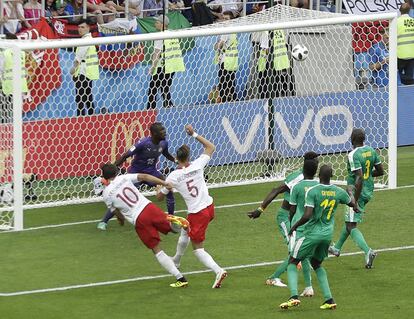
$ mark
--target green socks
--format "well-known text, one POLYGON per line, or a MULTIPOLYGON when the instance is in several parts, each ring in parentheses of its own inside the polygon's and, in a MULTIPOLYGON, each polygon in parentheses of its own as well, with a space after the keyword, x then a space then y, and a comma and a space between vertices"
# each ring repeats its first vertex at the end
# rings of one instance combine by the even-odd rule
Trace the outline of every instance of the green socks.
POLYGON ((278 267, 275 271, 269 278, 273 279, 276 278, 280 278, 280 277, 287 269, 289 261, 289 255, 278 267))
POLYGON ((367 244, 362 233, 361 233, 359 229, 355 228, 351 231, 350 235, 353 240, 361 250, 363 250, 365 254, 368 254, 369 249, 370 249, 367 244))
POLYGON ((302 268, 304 279, 305 287, 310 287, 312 286, 311 275, 311 270, 312 270, 309 259, 307 258, 301 262, 302 264, 302 268))
MULTIPOLYGON (((327 300, 332 298, 332 294, 331 293, 327 276, 325 269, 322 267, 320 267, 315 270, 318 280, 320 286, 324 297, 324 300, 327 300)), ((290 289, 290 284, 289 287, 290 289)))
POLYGON ((289 295, 292 296, 297 296, 298 294, 298 276, 297 269, 295 264, 289 264, 287 268, 288 286, 291 294, 289 295))
POLYGON ((341 250, 343 245, 347 238, 348 238, 349 234, 346 228, 346 224, 344 224, 343 228, 342 228, 340 236, 334 247, 340 251, 341 250))

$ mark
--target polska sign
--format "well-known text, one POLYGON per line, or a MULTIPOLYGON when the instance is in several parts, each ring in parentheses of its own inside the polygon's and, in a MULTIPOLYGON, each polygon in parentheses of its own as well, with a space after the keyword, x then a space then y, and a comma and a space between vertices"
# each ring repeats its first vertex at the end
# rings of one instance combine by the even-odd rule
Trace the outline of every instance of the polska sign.
POLYGON ((382 13, 387 12, 394 12, 398 11, 400 6, 406 2, 403 0, 344 0, 343 3, 346 9, 349 14, 368 14, 382 12, 382 13))

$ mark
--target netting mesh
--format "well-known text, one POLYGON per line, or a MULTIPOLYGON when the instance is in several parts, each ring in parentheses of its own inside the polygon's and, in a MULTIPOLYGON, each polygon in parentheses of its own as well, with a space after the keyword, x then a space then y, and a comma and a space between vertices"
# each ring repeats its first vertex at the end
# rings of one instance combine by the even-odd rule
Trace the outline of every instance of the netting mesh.
MULTIPOLYGON (((352 149, 349 139, 353 127, 363 127, 367 134, 367 143, 377 149, 387 164, 388 128, 388 105, 387 30, 385 22, 376 21, 368 24, 335 25, 179 39, 171 39, 163 41, 144 41, 79 48, 27 52, 26 67, 32 66, 32 75, 38 67, 44 69, 44 79, 28 77, 29 91, 23 107, 24 173, 31 174, 30 181, 25 183, 25 205, 36 204, 52 205, 65 200, 89 201, 95 198, 92 179, 99 174, 102 163, 113 162, 139 139, 150 135, 149 125, 158 120, 166 127, 170 153, 175 154, 176 149, 183 144, 189 144, 195 157, 201 152, 200 145, 185 135, 184 124, 191 123, 198 132, 216 144, 217 150, 206 172, 210 186, 280 179, 302 162, 301 157, 307 150, 323 154, 322 161, 332 163, 336 180, 344 182, 346 175, 346 153, 352 149), (307 50, 301 60, 294 59, 291 53, 296 44, 307 50), (47 60, 29 60, 37 56, 47 56, 47 60), (80 61, 76 67, 77 55, 80 61)), ((338 15, 282 6, 277 6, 260 13, 202 28, 211 28, 285 21, 328 19, 338 15)), ((9 117, 2 115, 1 134, 1 182, 4 189, 11 181, 12 124, 9 117)), ((157 168, 163 172, 175 168, 175 164, 161 156, 157 168)), ((10 95, 3 94, 2 110, 11 115, 10 95)), ((13 214, 4 212, 0 216, 0 224, 7 224, 13 214)), ((3 200, 1 205, 11 205, 11 201, 3 200)), ((379 183, 387 184, 387 175, 379 183)))

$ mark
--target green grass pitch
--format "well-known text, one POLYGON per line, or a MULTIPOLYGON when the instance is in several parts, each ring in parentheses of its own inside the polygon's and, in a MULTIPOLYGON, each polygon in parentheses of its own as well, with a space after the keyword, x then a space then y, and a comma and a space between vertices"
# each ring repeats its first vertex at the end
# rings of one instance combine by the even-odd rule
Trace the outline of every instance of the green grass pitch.
MULTIPOLYGON (((95 220, 100 219, 106 208, 101 203, 30 210, 25 213, 25 227, 35 229, 16 233, 0 233, 0 318, 158 318, 334 318, 412 318, 414 313, 413 291, 414 281, 414 238, 411 231, 414 226, 414 187, 377 191, 367 209, 366 222, 360 225, 369 245, 375 249, 398 248, 391 251, 380 251, 372 270, 365 270, 363 256, 359 254, 326 259, 325 263, 333 295, 339 307, 334 311, 323 311, 318 308, 323 301, 316 278, 313 274, 313 284, 316 294, 313 298, 302 298, 301 307, 285 311, 278 309, 278 305, 289 297, 288 289, 264 286, 264 280, 275 270, 276 264, 258 265, 262 263, 280 261, 286 256, 286 249, 276 228, 275 213, 281 202, 275 201, 260 219, 248 220, 246 212, 255 208, 271 188, 272 183, 210 190, 216 204, 216 217, 210 226, 205 247, 221 266, 229 268, 229 277, 225 280, 221 289, 211 290, 214 275, 210 272, 188 274, 189 288, 173 289, 167 285, 175 280, 166 274, 150 252, 139 240, 130 225, 120 226, 112 221, 107 232, 97 231, 95 220), (52 288, 50 292, 42 292, 12 296, 3 296, 8 293, 29 291, 52 288), (53 288, 92 284, 91 287, 57 291, 53 288), (50 228, 37 227, 74 223, 76 224, 50 228)), ((398 186, 414 185, 414 147, 399 148, 398 171, 398 186)), ((183 273, 204 270, 189 248, 180 265, 183 273)), ((170 234, 163 237, 162 245, 168 254, 174 254, 177 235, 170 234)), ((350 239, 345 243, 344 252, 358 252, 356 245, 350 239)), ((341 208, 336 215, 336 239, 343 221, 341 208)), ((181 199, 177 203, 178 209, 185 208, 181 199)), ((299 274, 299 290, 303 289, 301 274, 299 274)), ((286 281, 286 273, 282 278, 286 281)))

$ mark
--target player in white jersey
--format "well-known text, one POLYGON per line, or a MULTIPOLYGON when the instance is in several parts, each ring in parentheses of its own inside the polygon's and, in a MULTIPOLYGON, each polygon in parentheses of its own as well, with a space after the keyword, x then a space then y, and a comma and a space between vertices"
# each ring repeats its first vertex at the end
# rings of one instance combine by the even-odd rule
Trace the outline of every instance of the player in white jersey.
MULTIPOLYGON (((216 273, 216 277, 214 282, 212 288, 220 288, 222 281, 227 277, 227 272, 216 263, 209 253, 204 250, 203 244, 205 240, 205 236, 208 225, 214 218, 214 207, 213 200, 209 194, 204 178, 204 168, 207 164, 215 150, 214 144, 195 132, 191 125, 186 125, 185 129, 188 135, 192 136, 204 146, 204 153, 191 163, 190 161, 190 150, 187 145, 183 145, 177 150, 176 157, 178 161, 178 168, 174 171, 166 178, 166 182, 171 184, 182 196, 187 206, 187 210, 188 214, 187 218, 190 225, 188 232, 182 230, 177 246, 177 250, 176 254, 173 258, 174 263, 178 266, 186 248, 191 239, 194 253, 201 263, 216 273)), ((160 200, 171 191, 163 187, 157 191, 157 198, 160 200)))
POLYGON ((176 288, 188 286, 187 280, 176 267, 170 256, 165 253, 160 246, 160 239, 159 232, 166 234, 170 232, 177 232, 188 227, 188 221, 184 218, 167 214, 141 194, 133 184, 139 182, 148 182, 163 186, 167 189, 172 189, 170 184, 151 175, 145 174, 134 174, 118 175, 118 167, 113 164, 104 164, 102 168, 103 184, 106 186, 103 192, 103 198, 106 205, 117 217, 120 224, 123 225, 125 220, 135 226, 135 230, 138 236, 147 247, 152 250, 156 258, 163 268, 176 277, 177 281, 169 286, 176 288))

